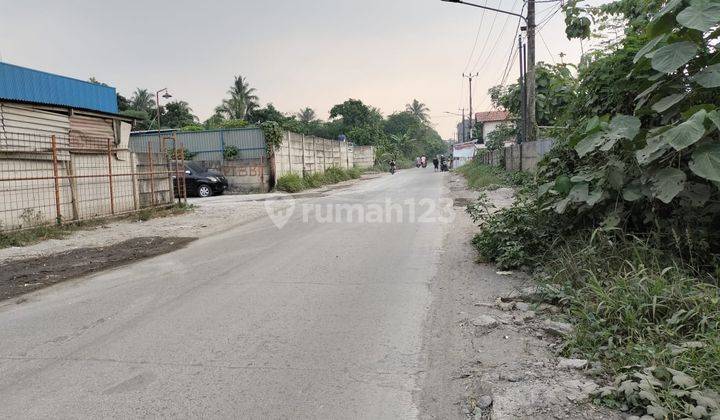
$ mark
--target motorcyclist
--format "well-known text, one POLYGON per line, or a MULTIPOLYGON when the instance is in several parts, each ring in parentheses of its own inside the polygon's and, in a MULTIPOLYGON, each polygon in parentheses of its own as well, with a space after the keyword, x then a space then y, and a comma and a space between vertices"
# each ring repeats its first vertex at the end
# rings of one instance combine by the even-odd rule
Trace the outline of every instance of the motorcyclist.
POLYGON ((396 161, 393 159, 392 158, 389 162, 390 170, 391 174, 394 174, 396 170, 396 161))
POLYGON ((421 163, 421 159, 420 157, 416 157, 415 163, 417 168, 419 168, 420 167, 422 162, 421 163))

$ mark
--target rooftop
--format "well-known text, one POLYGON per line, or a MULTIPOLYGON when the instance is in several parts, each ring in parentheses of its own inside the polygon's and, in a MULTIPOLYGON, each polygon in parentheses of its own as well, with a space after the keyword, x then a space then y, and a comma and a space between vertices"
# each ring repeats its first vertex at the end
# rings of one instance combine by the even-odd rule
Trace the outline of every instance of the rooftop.
POLYGON ((4 100, 60 106, 116 114, 118 113, 116 92, 115 88, 68 77, 27 68, 7 63, 0 62, 0 100, 4 100))
POLYGON ((506 121, 510 119, 510 115, 508 111, 502 110, 495 111, 479 112, 475 114, 476 120, 478 122, 489 122, 506 121))

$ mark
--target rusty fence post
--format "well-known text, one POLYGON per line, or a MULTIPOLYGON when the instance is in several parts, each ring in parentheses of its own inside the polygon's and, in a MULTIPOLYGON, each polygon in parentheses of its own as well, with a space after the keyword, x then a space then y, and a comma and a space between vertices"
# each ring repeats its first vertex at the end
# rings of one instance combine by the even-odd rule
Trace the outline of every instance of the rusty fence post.
POLYGON ((183 199, 185 204, 187 204, 187 189, 185 175, 186 175, 185 164, 185 160, 184 145, 181 143, 179 151, 182 167, 182 183, 183 199))
POLYGON ((61 208, 60 197, 60 192, 59 177, 58 168, 57 147, 56 136, 52 134, 51 138, 53 171, 54 186, 54 190, 56 213, 56 222, 59 226, 62 222, 61 208))
POLYGON ((135 152, 130 150, 129 157, 130 167, 131 173, 131 177, 133 200, 133 210, 139 210, 140 206, 139 205, 139 198, 137 174, 137 166, 135 160, 135 152))
MULTIPOLYGON (((180 176, 179 161, 177 151, 178 153, 177 146, 177 140, 176 135, 177 134, 173 133, 173 154, 175 170, 175 182, 173 186, 174 188, 171 194, 175 194, 175 190, 177 191, 178 205, 180 205, 182 199, 180 189, 180 176)), ((184 167, 183 172, 184 174, 184 167)))
POLYGON ((154 169, 152 155, 152 149, 151 144, 148 138, 147 148, 148 156, 148 162, 150 179, 150 183, 151 201, 152 206, 155 206, 155 202, 154 183, 154 169))
MULTIPOLYGON (((166 173, 168 178, 169 194, 169 202, 171 205, 174 201, 174 194, 172 176, 172 172, 170 151, 167 147, 167 142, 165 141, 174 138, 167 137, 163 137, 161 143, 161 149, 165 157, 166 165, 166 173)), ((172 158, 176 160, 177 156, 173 155, 172 158)))
POLYGON ((115 215, 114 194, 113 180, 112 169, 112 146, 111 141, 108 137, 107 142, 107 151, 108 173, 108 177, 110 198, 110 202, 111 214, 115 215))

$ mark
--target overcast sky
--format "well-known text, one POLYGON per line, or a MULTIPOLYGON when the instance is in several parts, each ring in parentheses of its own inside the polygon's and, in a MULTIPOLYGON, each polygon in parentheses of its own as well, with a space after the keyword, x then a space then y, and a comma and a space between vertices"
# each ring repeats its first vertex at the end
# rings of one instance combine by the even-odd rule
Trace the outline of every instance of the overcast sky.
MULTIPOLYGON (((234 75, 241 74, 255 87, 263 105, 270 102, 283 112, 291 113, 310 105, 325 120, 332 105, 353 97, 381 109, 385 115, 401 109, 415 97, 429 105, 433 122, 443 138, 453 137, 458 118, 443 113, 468 105, 467 83, 462 84, 462 71, 481 73, 474 83, 474 110, 490 110, 487 89, 501 81, 517 24, 516 18, 435 0, 206 0, 140 1, 0 0, 0 55, 5 62, 84 79, 94 76, 129 97, 136 86, 156 90, 167 86, 175 99, 185 100, 203 121, 226 94, 234 75)), ((559 52, 566 53, 565 61, 577 62, 581 44, 565 39, 562 13, 556 13, 541 29, 537 44, 538 61, 560 61, 559 52)), ((475 0, 481 4, 520 11, 523 0, 475 0)), ((538 3, 538 23, 559 7, 554 3, 538 3)), ((513 81, 519 71, 514 67, 509 81, 513 81)))

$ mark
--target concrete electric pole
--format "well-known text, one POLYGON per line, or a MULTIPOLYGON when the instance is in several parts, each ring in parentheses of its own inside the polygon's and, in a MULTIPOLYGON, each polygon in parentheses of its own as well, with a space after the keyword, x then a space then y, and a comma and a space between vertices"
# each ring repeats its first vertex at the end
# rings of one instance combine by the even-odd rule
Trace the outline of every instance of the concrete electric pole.
POLYGON ((479 76, 479 73, 472 74, 472 73, 466 74, 462 73, 464 78, 468 78, 469 82, 469 113, 468 117, 469 121, 469 140, 473 139, 472 138, 472 132, 475 126, 474 121, 473 106, 472 102, 473 98, 472 93, 472 84, 473 78, 479 76))
POLYGON ((527 13, 527 53, 526 62, 527 70, 526 79, 527 101, 527 123, 526 140, 530 142, 535 141, 537 137, 536 108, 536 84, 535 61, 535 0, 527 0, 527 4, 528 8, 527 13))
POLYGON ((528 9, 526 16, 510 11, 500 9, 471 3, 461 0, 440 0, 446 2, 466 5, 518 17, 526 23, 527 31, 527 50, 526 65, 527 71, 525 79, 526 89, 527 120, 526 123, 526 141, 534 141, 537 137, 536 130, 537 126, 536 121, 536 107, 535 64, 535 0, 527 0, 528 9))

